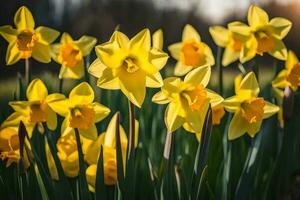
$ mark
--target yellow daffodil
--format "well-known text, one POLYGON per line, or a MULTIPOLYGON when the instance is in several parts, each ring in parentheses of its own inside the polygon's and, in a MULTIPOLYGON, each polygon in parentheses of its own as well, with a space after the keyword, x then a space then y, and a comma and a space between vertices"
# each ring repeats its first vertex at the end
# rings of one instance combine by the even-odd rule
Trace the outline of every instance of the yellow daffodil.
POLYGON ((52 109, 57 113, 65 118, 62 124, 61 129, 62 136, 66 135, 72 132, 74 133, 74 129, 77 128, 80 134, 84 137, 94 140, 97 138, 97 129, 95 123, 99 122, 103 119, 110 113, 110 109, 94 101, 94 91, 88 83, 84 82, 72 89, 69 95, 69 98, 65 98, 65 96, 61 94, 52 94, 53 98, 59 99, 56 101, 54 101, 49 104, 52 109))
POLYGON ((178 61, 175 67, 175 72, 174 70, 175 75, 179 76, 184 75, 193 69, 205 65, 214 65, 215 61, 211 50, 209 46, 203 42, 201 40, 200 36, 196 30, 190 25, 186 25, 183 30, 182 38, 182 42, 175 43, 169 46, 169 50, 173 58, 178 61))
POLYGON ((15 112, 8 117, 4 122, 2 126, 18 126, 21 120, 23 121, 26 127, 26 129, 30 137, 36 125, 40 125, 41 123, 46 122, 47 126, 50 130, 55 130, 57 126, 57 117, 55 112, 49 107, 49 103, 56 100, 62 97, 57 97, 50 95, 48 95, 48 91, 44 83, 39 79, 34 79, 29 85, 27 89, 26 94, 28 101, 13 101, 8 104, 13 108, 15 112))
POLYGON ((83 36, 79 39, 75 41, 72 38, 68 33, 63 33, 61 40, 59 44, 55 44, 51 46, 51 55, 54 60, 61 65, 59 76, 60 79, 66 78, 77 79, 81 79, 84 74, 84 57, 90 54, 91 50, 95 45, 97 41, 96 38, 88 36, 83 36))
POLYGON ((47 27, 42 26, 35 28, 35 24, 34 19, 30 11, 25 6, 21 6, 17 11, 14 17, 14 21, 16 29, 9 25, 1 26, 0 29, 0 34, 9 44, 7 50, 6 57, 6 61, 7 65, 11 65, 15 63, 21 59, 27 59, 31 57, 35 59, 40 62, 47 63, 51 61, 49 44, 55 41, 55 39, 59 36, 59 32, 47 27))
MULTIPOLYGON (((18 128, 16 127, 10 126, 12 127, 8 127, 0 128, 0 159, 2 160, 6 160, 6 167, 8 167, 13 163, 18 163, 18 162, 20 158, 20 153, 19 148, 20 150, 18 132, 18 128)), ((25 168, 28 168, 29 166, 29 162, 25 152, 24 155, 24 164, 25 168)))
MULTIPOLYGON (((85 158, 85 159, 90 166, 87 168, 86 173, 87 181, 89 185, 90 190, 94 192, 95 190, 96 175, 97 169, 97 162, 100 151, 101 144, 103 148, 103 156, 104 178, 104 183, 107 185, 112 185, 116 184, 117 180, 117 169, 116 146, 116 131, 117 113, 112 118, 107 128, 106 132, 99 135, 98 139, 94 142, 87 148, 87 152, 85 158)), ((126 151, 128 142, 126 134, 122 126, 120 124, 119 128, 120 132, 120 140, 121 146, 124 171, 125 173, 126 161, 126 151)), ((138 129, 138 125, 136 122, 136 132, 135 147, 137 143, 138 129)))
MULTIPOLYGON (((78 176, 79 170, 79 163, 77 147, 76 139, 74 133, 70 133, 62 137, 60 137, 56 144, 58 152, 57 151, 58 159, 59 157, 64 172, 67 177, 74 177, 78 176)), ((87 151, 88 146, 92 143, 92 140, 87 139, 83 137, 81 137, 81 143, 84 156, 85 155, 87 151)), ((55 163, 51 162, 53 164, 49 166, 49 168, 52 178, 55 177, 56 171, 55 163)))
POLYGON ((161 50, 163 49, 163 32, 160 28, 159 30, 155 31, 153 34, 152 38, 153 48, 155 48, 161 50))
POLYGON ((285 88, 285 87, 289 86, 295 91, 297 90, 300 85, 300 64, 298 59, 294 52, 290 50, 288 53, 287 59, 285 62, 285 69, 282 70, 272 82, 272 84, 278 104, 280 105, 280 110, 278 114, 278 118, 282 128, 284 124, 282 113, 282 108, 283 92, 285 88))
POLYGON ((263 97, 257 97, 260 91, 258 83, 254 73, 250 72, 242 79, 239 84, 239 80, 236 81, 237 85, 236 86, 235 96, 229 98, 224 100, 223 104, 226 110, 229 112, 235 113, 230 123, 228 132, 228 136, 229 140, 235 139, 247 133, 253 138, 260 129, 263 119, 268 118, 273 115, 279 111, 279 107, 270 103, 265 101, 263 97))
POLYGON ((184 81, 177 77, 172 77, 164 79, 164 84, 160 91, 153 96, 152 101, 159 104, 168 104, 165 113, 165 121, 168 131, 168 132, 172 132, 182 126, 189 132, 196 132, 197 139, 200 139, 201 134, 203 125, 208 108, 210 103, 213 108, 218 105, 223 101, 223 98, 214 92, 206 88, 210 78, 211 72, 211 66, 203 66, 195 69, 190 72, 185 76, 184 81))
POLYGON ((228 24, 228 30, 224 27, 220 26, 214 26, 209 28, 210 33, 215 43, 219 46, 225 48, 222 59, 222 65, 227 66, 235 61, 239 59, 241 63, 243 63, 253 58, 256 54, 256 49, 257 43, 253 33, 251 31, 250 27, 240 22, 233 22, 228 24), (235 32, 236 30, 240 30, 241 26, 243 31, 239 31, 239 33, 235 32))
POLYGON ((106 89, 120 89, 132 103, 139 107, 141 107, 145 97, 146 87, 161 87, 162 83, 162 78, 159 71, 166 63, 169 56, 158 48, 151 48, 151 39, 149 29, 144 29, 129 40, 127 36, 122 33, 117 31, 114 33, 109 41, 103 44, 96 46, 96 53, 98 58, 92 63, 89 69, 89 73, 98 78, 97 85, 98 87, 106 89))

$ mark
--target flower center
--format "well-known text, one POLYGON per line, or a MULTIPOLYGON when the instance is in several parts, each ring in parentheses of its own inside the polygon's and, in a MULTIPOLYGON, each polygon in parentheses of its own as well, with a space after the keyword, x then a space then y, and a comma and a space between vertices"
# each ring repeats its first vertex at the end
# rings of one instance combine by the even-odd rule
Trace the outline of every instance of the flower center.
POLYGON ((293 87, 297 87, 300 86, 300 63, 299 63, 295 65, 294 65, 290 72, 288 73, 287 80, 293 87))
POLYGON ((239 40, 235 38, 232 38, 230 42, 231 48, 234 50, 232 51, 239 52, 240 52, 242 48, 242 42, 239 40))
POLYGON ((34 46, 37 39, 36 35, 30 31, 29 30, 25 30, 18 34, 17 39, 17 46, 20 51, 23 51, 23 53, 22 57, 25 58, 25 59, 30 57, 31 56, 31 52, 33 47, 34 46))
POLYGON ((263 32, 260 32, 256 34, 256 38, 258 43, 257 49, 257 53, 261 55, 266 52, 268 52, 272 50, 273 48, 274 50, 275 44, 274 39, 263 32))
POLYGON ((139 70, 138 64, 138 60, 136 58, 132 57, 128 57, 123 61, 123 65, 122 65, 126 70, 127 72, 132 73, 133 73, 139 70))
POLYGON ((70 127, 74 128, 83 129, 87 129, 91 127, 94 124, 95 120, 95 113, 94 109, 90 106, 80 106, 82 107, 77 107, 72 109, 71 112, 70 123, 70 127))
POLYGON ((189 41, 185 41, 181 49, 181 59, 183 62, 183 64, 190 66, 197 66, 201 65, 204 61, 204 46, 201 42, 189 41))
POLYGON ((201 109, 205 104, 207 101, 207 92, 206 92, 204 87, 201 83, 194 88, 194 89, 190 91, 186 91, 184 92, 184 96, 186 96, 187 101, 188 99, 188 104, 192 111, 197 111, 201 109))
POLYGON ((72 134, 69 134, 65 136, 60 138, 58 141, 57 146, 59 152, 64 152, 66 155, 67 156, 71 155, 73 152, 77 151, 77 146, 75 138, 72 134))
POLYGON ((34 104, 30 105, 29 120, 30 123, 46 122, 48 117, 48 113, 49 109, 50 109, 48 105, 45 101, 41 101, 41 102, 34 104))
POLYGON ((250 123, 255 123, 261 121, 263 118, 265 102, 263 98, 253 98, 249 100, 246 100, 241 106, 242 112, 242 116, 250 123))
POLYGON ((64 44, 66 45, 62 45, 60 49, 60 57, 59 55, 62 65, 63 65, 67 67, 73 68, 74 67, 80 62, 82 58, 82 54, 81 53, 74 45, 70 44, 64 44))

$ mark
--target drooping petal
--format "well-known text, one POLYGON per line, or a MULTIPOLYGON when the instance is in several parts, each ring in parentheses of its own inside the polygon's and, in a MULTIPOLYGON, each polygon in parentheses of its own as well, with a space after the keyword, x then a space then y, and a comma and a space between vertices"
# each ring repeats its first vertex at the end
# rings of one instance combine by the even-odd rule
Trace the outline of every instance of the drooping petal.
POLYGON ((83 77, 84 73, 84 62, 85 61, 81 60, 78 65, 70 68, 71 67, 61 66, 61 67, 59 75, 59 79, 79 79, 83 77))
POLYGON ((274 57, 280 60, 286 60, 287 56, 288 55, 287 50, 285 45, 281 40, 277 39, 274 38, 274 41, 275 45, 273 49, 269 52, 268 53, 274 57))
POLYGON ((87 36, 83 36, 77 41, 75 41, 75 43, 79 48, 83 56, 87 56, 91 51, 97 42, 97 39, 93 37, 87 36))
POLYGON ((228 29, 224 28, 226 27, 220 26, 214 26, 209 28, 209 31, 214 41, 217 45, 221 47, 225 47, 228 43, 229 39, 229 33, 228 29))
POLYGON ((265 119, 270 117, 279 111, 279 107, 269 102, 265 101, 264 112, 263 118, 265 119))
POLYGON ((232 63, 239 59, 240 55, 240 52, 236 51, 235 51, 229 47, 226 47, 223 54, 222 60, 222 64, 223 66, 227 66, 232 63))
POLYGON ((174 59, 179 60, 180 56, 181 49, 182 47, 182 43, 180 42, 178 43, 176 43, 169 46, 168 49, 171 54, 171 55, 174 59))
POLYGON ((159 72, 155 73, 157 74, 151 74, 146 76, 146 87, 157 88, 162 87, 163 83, 162 77, 161 76, 159 72))
POLYGON ((122 91, 132 103, 139 107, 143 104, 146 92, 146 76, 141 69, 133 73, 128 73, 125 69, 121 69, 119 73, 119 81, 120 87, 122 91))
POLYGON ((272 86, 276 88, 280 88, 284 89, 285 87, 289 85, 288 81, 286 80, 287 74, 288 73, 287 70, 283 70, 279 72, 277 76, 272 82, 272 86))
POLYGON ((182 63, 181 63, 179 60, 175 66, 174 73, 176 76, 180 76, 184 75, 193 69, 193 67, 191 66, 187 66, 182 63))
POLYGON ((271 19, 269 25, 270 23, 271 29, 272 34, 276 36, 278 39, 282 39, 287 35, 290 30, 292 26, 292 22, 284 18, 278 17, 274 17, 276 18, 271 19))
POLYGON ((237 112, 235 111, 239 110, 240 106, 242 102, 241 99, 236 96, 231 96, 233 97, 230 97, 224 100, 223 103, 225 109, 229 112, 237 112))
POLYGON ((253 138, 259 131, 261 127, 262 121, 258 121, 260 122, 253 123, 248 125, 247 128, 247 132, 249 136, 253 138))
POLYGON ((14 18, 14 22, 18 30, 23 30, 27 29, 32 30, 34 29, 35 25, 34 19, 30 11, 27 7, 23 6, 19 8, 15 14, 14 18))
POLYGON ((90 128, 86 129, 78 129, 81 136, 82 136, 88 139, 95 141, 97 138, 97 129, 95 124, 93 124, 90 128))
POLYGON ((197 31, 196 31, 194 27, 189 24, 188 24, 184 27, 182 35, 182 41, 191 40, 195 40, 196 42, 201 41, 201 38, 197 31))
POLYGON ((48 93, 48 91, 44 83, 39 79, 35 79, 31 81, 31 82, 27 88, 26 93, 27 99, 30 101, 38 101, 43 100, 47 97, 48 93))
POLYGON ((110 109, 97 102, 94 102, 92 105, 94 109, 95 113, 95 123, 99 122, 105 118, 105 117, 109 115, 110 111, 110 109))
POLYGON ((47 27, 41 26, 37 28, 36 31, 39 35, 41 40, 47 44, 50 44, 55 41, 57 37, 58 37, 60 33, 57 31, 53 29, 47 27))
POLYGON ((56 130, 57 126, 57 117, 56 113, 52 110, 51 109, 48 113, 47 123, 47 127, 51 130, 53 131, 56 130))
POLYGON ((194 132, 201 133, 202 131, 203 125, 209 105, 209 101, 207 100, 201 109, 197 111, 187 112, 186 115, 186 121, 189 125, 194 131, 194 132))
POLYGON ((17 38, 17 34, 18 34, 16 29, 13 29, 12 26, 8 25, 3 25, 5 26, 0 26, 0 34, 7 42, 11 43, 15 42, 17 38))
POLYGON ((250 91, 252 96, 255 96, 256 97, 259 93, 260 92, 259 85, 256 78, 255 74, 252 72, 249 73, 245 76, 241 82, 240 87, 238 88, 240 88, 239 92, 243 90, 246 91, 250 91))
POLYGON ((6 64, 9 65, 15 64, 16 62, 20 60, 22 55, 17 46, 16 42, 12 42, 14 43, 10 43, 8 46, 6 54, 6 64))
POLYGON ((61 137, 63 137, 69 134, 73 134, 74 136, 75 132, 74 129, 69 126, 69 120, 67 116, 63 121, 61 127, 61 137))
POLYGON ((165 113, 165 121, 168 131, 168 132, 172 132, 176 130, 177 129, 182 126, 185 121, 185 119, 181 116, 179 114, 181 108, 178 104, 171 102, 167 107, 165 113))
POLYGON ((96 178, 97 169, 97 165, 96 164, 92 164, 94 165, 91 165, 87 168, 85 173, 87 182, 89 187, 89 189, 91 192, 95 192, 96 178))
POLYGON ((228 139, 231 140, 237 139, 239 137, 243 135, 247 132, 247 128, 249 124, 244 118, 242 115, 240 110, 238 110, 234 115, 230 123, 228 133, 228 139))
POLYGON ((256 30, 256 28, 261 27, 268 24, 269 22, 269 18, 267 13, 262 9, 255 5, 251 5, 248 11, 248 22, 252 29, 256 30))
POLYGON ((153 33, 152 40, 153 45, 152 46, 157 49, 162 50, 163 46, 163 31, 160 29, 158 30, 153 33))
POLYGON ((220 104, 224 101, 223 97, 213 91, 209 89, 206 89, 207 95, 207 96, 210 100, 210 103, 212 107, 214 107, 220 104))
POLYGON ((207 65, 206 66, 202 66, 195 69, 191 71, 185 76, 184 81, 184 82, 195 86, 201 84, 205 87, 206 87, 210 79, 211 73, 211 67, 207 65))
POLYGON ((154 103, 161 104, 166 104, 170 102, 170 98, 169 100, 168 97, 161 91, 157 92, 152 98, 152 100, 154 103))
POLYGON ((290 69, 294 67, 295 64, 299 63, 299 61, 296 55, 293 51, 289 50, 288 53, 287 58, 285 63, 285 67, 286 69, 290 69))
POLYGON ((49 45, 46 45, 42 43, 38 42, 33 46, 32 53, 32 57, 38 61, 44 63, 49 63, 51 60, 50 52, 50 48, 49 45))
POLYGON ((78 85, 74 88, 72 90, 69 95, 69 99, 71 104, 74 105, 82 105, 92 103, 94 99, 94 92, 90 85, 86 82, 84 82, 78 85))
POLYGON ((65 98, 65 96, 61 94, 57 93, 56 93, 49 95, 47 98, 47 102, 51 109, 52 109, 57 113, 62 116, 66 117, 69 114, 70 110, 69 111, 70 106, 69 99, 65 98))
POLYGON ((149 53, 149 58, 148 58, 150 63, 155 66, 158 70, 161 70, 165 65, 166 64, 169 57, 168 54, 160 50, 156 49, 151 49, 149 53))
POLYGON ((149 29, 144 29, 134 36, 130 41, 130 49, 134 49, 134 51, 149 51, 151 47, 151 38, 149 29))

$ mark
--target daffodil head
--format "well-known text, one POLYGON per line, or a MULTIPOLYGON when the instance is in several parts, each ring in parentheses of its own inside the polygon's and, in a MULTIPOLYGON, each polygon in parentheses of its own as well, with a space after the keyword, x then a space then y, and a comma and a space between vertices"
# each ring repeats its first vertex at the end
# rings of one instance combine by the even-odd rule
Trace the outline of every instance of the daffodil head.
POLYGON ((174 77, 168 78, 164 80, 164 84, 160 92, 159 92, 153 96, 152 101, 159 104, 164 104, 169 103, 165 113, 165 122, 169 132, 172 132, 182 126, 189 132, 193 132, 201 134, 204 121, 210 103, 214 107, 222 102, 224 99, 212 91, 206 88, 207 85, 210 78, 211 69, 210 66, 203 66, 193 70, 187 74, 184 80, 174 77))
POLYGON ((99 122, 103 119, 110 113, 110 109, 94 101, 94 92, 89 83, 83 82, 72 89, 70 93, 68 98, 61 94, 54 94, 50 95, 51 98, 57 100, 49 102, 49 105, 54 111, 60 115, 65 117, 61 129, 62 135, 66 135, 74 131, 75 128, 78 129, 80 134, 85 137, 89 139, 95 140, 97 137, 97 129, 95 123, 99 122))
POLYGON ((202 43, 201 38, 200 36, 194 28, 190 25, 186 25, 184 28, 182 36, 182 42, 176 43, 169 46, 169 50, 173 58, 174 58, 178 61, 175 67, 175 75, 180 75, 178 76, 184 75, 190 71, 194 68, 205 65, 213 65, 214 63, 214 58, 210 48, 203 42, 202 43))
POLYGON ((236 79, 235 84, 235 89, 236 95, 224 100, 223 104, 226 110, 230 112, 234 113, 232 120, 229 125, 228 136, 230 140, 236 139, 246 133, 253 137, 259 132, 263 119, 265 119, 273 115, 279 111, 279 107, 268 102, 263 98, 258 96, 260 89, 254 73, 250 72, 241 80, 240 76, 236 79))
POLYGON ((31 57, 41 62, 47 63, 51 61, 49 44, 50 44, 59 36, 59 32, 49 28, 42 26, 35 28, 35 24, 34 19, 31 13, 27 7, 21 6, 17 11, 14 17, 14 21, 16 28, 15 30, 12 26, 6 25, 0 27, 0 33, 9 43, 6 56, 6 63, 9 65, 16 63, 19 59, 27 59, 31 57))
POLYGON ((165 65, 168 58, 167 54, 155 47, 151 48, 151 39, 149 29, 144 29, 131 39, 122 33, 117 31, 114 33, 109 41, 96 47, 96 53, 98 57, 91 65, 89 69, 89 72, 96 77, 99 78, 97 84, 99 87, 107 89, 120 89, 132 103, 139 107, 141 107, 145 97, 146 87, 161 87, 162 83, 162 79, 159 70, 165 65))

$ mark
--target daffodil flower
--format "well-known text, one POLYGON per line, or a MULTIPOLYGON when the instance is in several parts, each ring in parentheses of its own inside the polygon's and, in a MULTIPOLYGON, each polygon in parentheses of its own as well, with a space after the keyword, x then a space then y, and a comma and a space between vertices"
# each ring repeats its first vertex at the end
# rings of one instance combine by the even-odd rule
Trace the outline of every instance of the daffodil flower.
POLYGON ((96 38, 88 36, 83 36, 79 39, 75 41, 72 38, 68 33, 63 33, 60 43, 51 45, 51 55, 54 60, 61 65, 59 76, 60 79, 66 78, 77 79, 81 79, 84 74, 84 57, 90 54, 91 50, 95 45, 97 41, 96 38))
POLYGON ((101 88, 115 90, 120 89, 132 103, 139 107, 143 104, 146 92, 146 87, 161 87, 162 83, 162 78, 159 72, 167 62, 168 55, 159 49, 157 48, 151 48, 151 41, 150 32, 148 29, 144 29, 129 40, 127 36, 122 33, 117 31, 114 33, 109 41, 103 44, 96 46, 96 53, 98 58, 92 63, 89 69, 89 73, 98 78, 97 86, 101 88))
POLYGON ((274 90, 276 99, 277 99, 278 105, 280 105, 280 110, 278 114, 278 118, 280 122, 281 127, 283 127, 284 123, 283 118, 282 107, 283 95, 283 91, 285 87, 289 86, 295 91, 297 90, 300 85, 300 64, 298 59, 294 52, 290 50, 288 53, 287 59, 285 62, 285 69, 279 72, 279 73, 276 78, 272 81, 272 85, 274 90))
POLYGON ((175 67, 175 72, 174 70, 175 75, 179 76, 184 75, 193 69, 205 65, 214 65, 215 61, 211 50, 209 46, 202 41, 200 36, 194 28, 190 25, 186 25, 183 30, 182 38, 182 42, 180 42, 170 45, 168 48, 173 58, 178 61, 175 67))
POLYGON ((183 81, 177 77, 172 77, 164 79, 164 84, 160 91, 153 96, 152 101, 159 104, 168 104, 165 113, 165 121, 168 131, 169 132, 173 132, 177 129, 182 126, 189 132, 195 132, 199 141, 201 134, 203 125, 209 105, 210 103, 213 108, 223 102, 223 98, 214 92, 206 88, 210 78, 211 72, 211 66, 203 66, 195 69, 188 73, 185 77, 183 81))
POLYGON ((57 97, 48 95, 48 91, 44 83, 39 79, 34 79, 29 85, 27 89, 26 94, 28 101, 13 101, 8 104, 16 111, 12 114, 4 121, 2 126, 18 126, 21 120, 23 121, 30 137, 35 127, 40 124, 45 122, 50 130, 55 130, 57 126, 57 117, 55 112, 49 107, 49 103, 56 100, 61 97, 57 97))
MULTIPOLYGON (((0 159, 2 160, 6 160, 6 167, 8 167, 13 163, 18 163, 18 162, 20 158, 20 153, 19 149, 20 149, 19 143, 18 128, 13 126, 3 127, 1 125, 0 132, 0 159)), ((29 168, 29 162, 26 154, 24 154, 24 164, 25 168, 29 168)))
MULTIPOLYGON (((100 147, 103 146, 103 155, 104 177, 104 183, 107 185, 115 185, 117 182, 117 169, 116 146, 116 131, 117 113, 112 118, 107 128, 106 132, 99 135, 98 139, 91 144, 87 149, 87 152, 85 156, 85 159, 89 166, 86 171, 86 175, 87 181, 90 189, 93 193, 95 190, 96 176, 98 157, 100 153, 100 147)), ((120 124, 119 128, 120 132, 120 139, 124 172, 126 167, 126 152, 128 141, 126 134, 122 126, 120 124)), ((135 145, 135 147, 137 143, 138 131, 138 125, 137 120, 135 124, 136 128, 136 132, 135 145)))
POLYGON ((241 63, 243 63, 253 58, 256 54, 256 49, 257 43, 253 33, 251 31, 250 27, 240 22, 233 22, 228 24, 228 29, 222 26, 214 26, 209 28, 209 31, 215 43, 219 46, 225 48, 222 59, 222 65, 227 66, 232 63, 239 59, 241 63), (240 31, 241 26, 244 28, 241 34, 240 31), (235 32, 237 28, 239 33, 235 32))
POLYGON ((0 34, 9 44, 7 50, 6 57, 6 61, 7 65, 11 65, 15 63, 21 59, 27 59, 31 57, 35 59, 40 62, 47 63, 51 61, 49 44, 55 41, 55 39, 59 36, 59 32, 50 28, 42 26, 35 28, 35 22, 33 17, 30 11, 25 6, 21 6, 17 11, 14 17, 14 22, 16 29, 9 25, 1 26, 0 29, 0 34))
POLYGON ((230 123, 228 133, 228 139, 233 140, 247 133, 253 138, 260 129, 263 120, 270 117, 279 111, 279 107, 266 101, 265 101, 263 97, 257 97, 260 91, 258 83, 254 73, 250 72, 239 82, 237 79, 235 90, 236 95, 228 98, 224 100, 223 104, 225 108, 228 112, 235 113, 230 123))
POLYGON ((80 134, 85 138, 95 140, 97 137, 97 129, 95 123, 99 122, 103 119, 110 113, 110 109, 94 101, 94 91, 88 83, 84 82, 72 89, 70 93, 68 98, 61 94, 52 94, 53 98, 59 99, 57 101, 53 101, 49 104, 52 109, 57 113, 65 118, 62 124, 61 129, 62 136, 66 135, 72 132, 74 135, 74 129, 77 128, 80 134))

